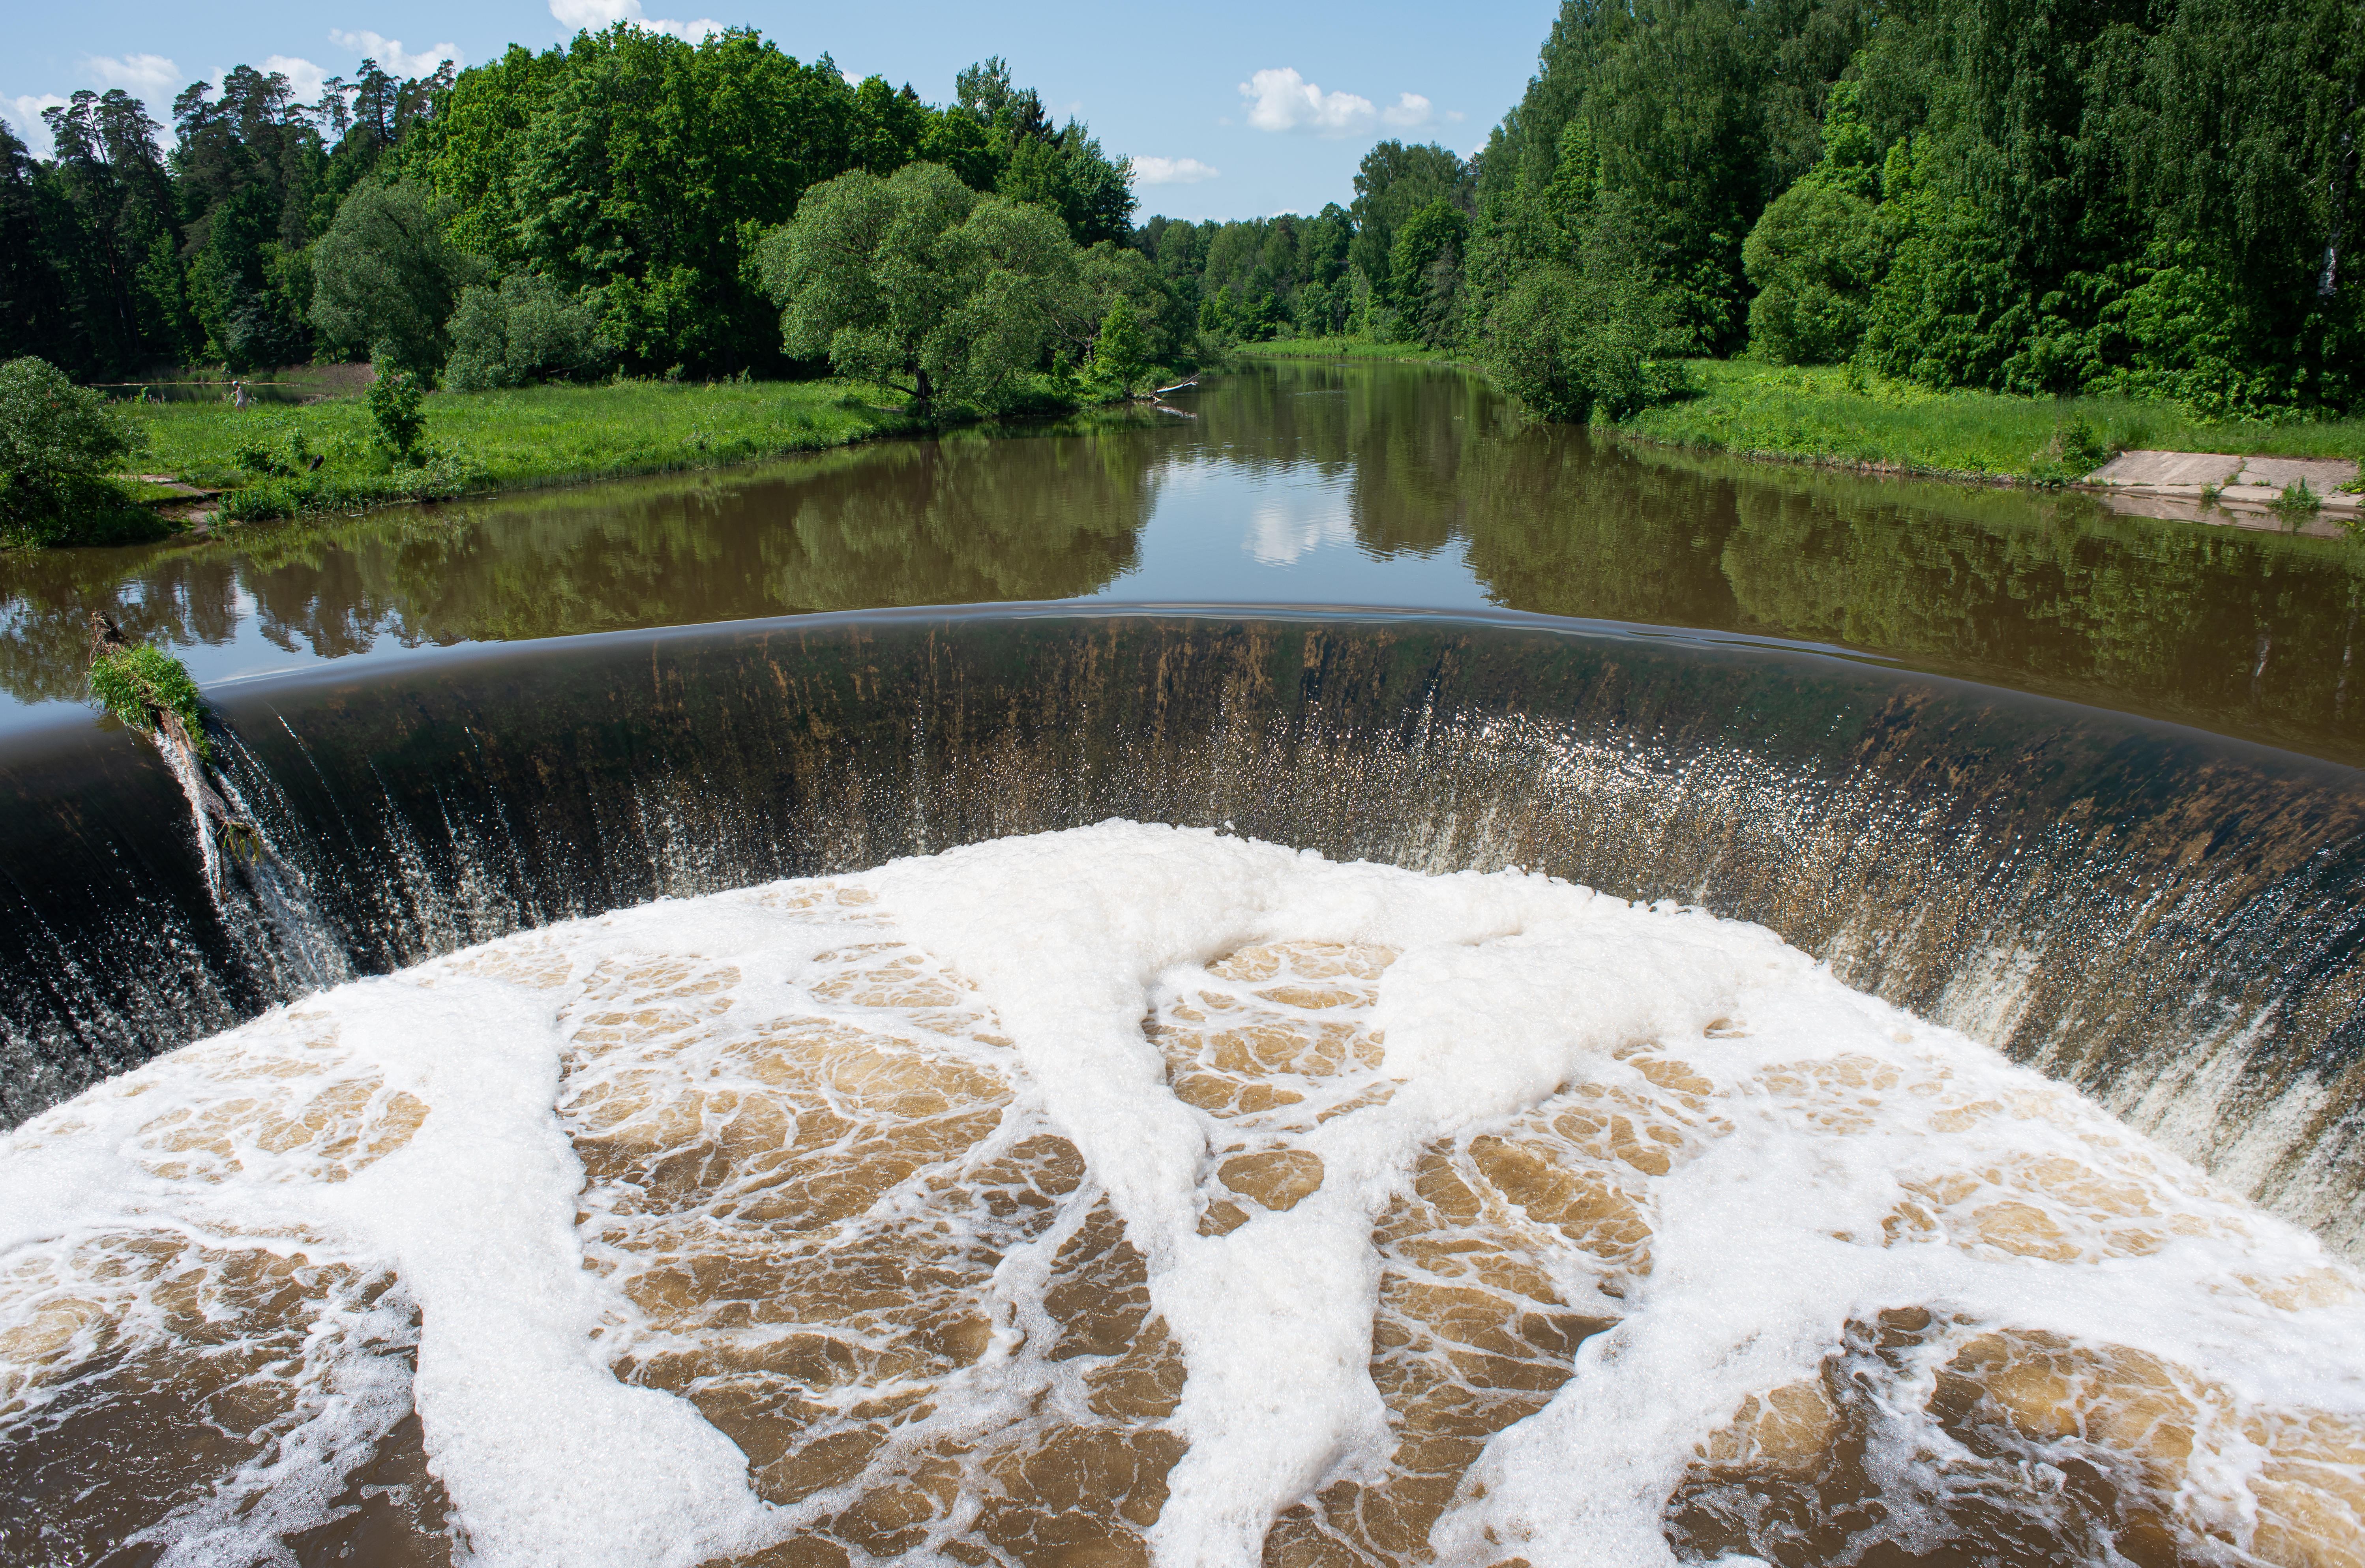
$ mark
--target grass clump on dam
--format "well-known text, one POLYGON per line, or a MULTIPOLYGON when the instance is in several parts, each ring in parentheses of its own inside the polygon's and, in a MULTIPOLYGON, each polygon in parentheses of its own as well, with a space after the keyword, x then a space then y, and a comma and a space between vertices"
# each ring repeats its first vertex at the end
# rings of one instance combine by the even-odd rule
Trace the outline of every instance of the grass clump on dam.
POLYGON ((703 385, 622 380, 591 386, 554 386, 466 394, 439 392, 423 399, 424 431, 408 459, 390 449, 364 399, 332 400, 284 410, 238 409, 226 403, 159 404, 132 407, 159 469, 193 485, 222 490, 225 517, 243 521, 715 465, 790 453, 835 447, 922 427, 894 396, 832 381, 781 383, 727 381, 703 385))

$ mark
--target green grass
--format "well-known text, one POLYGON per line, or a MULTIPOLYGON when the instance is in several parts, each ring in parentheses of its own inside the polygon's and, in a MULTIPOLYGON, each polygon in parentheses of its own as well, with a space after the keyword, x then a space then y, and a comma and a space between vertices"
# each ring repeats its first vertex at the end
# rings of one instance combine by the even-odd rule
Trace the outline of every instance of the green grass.
POLYGON ((2114 398, 2038 398, 1975 392, 1939 393, 1908 384, 1854 375, 1846 367, 1780 368, 1744 362, 1695 361, 1689 366, 1701 395, 1636 415, 1620 427, 1624 432, 1656 442, 1754 455, 1947 476, 2046 481, 2075 477, 2087 465, 2063 459, 2081 423, 2103 454, 2142 449, 2302 457, 2355 457, 2365 454, 2365 420, 2282 424, 2202 421, 2176 405, 2114 398))
POLYGON ((1234 352, 1245 358, 1339 358, 1461 364, 1467 358, 1455 351, 1432 349, 1415 344, 1374 342, 1348 336, 1311 338, 1288 338, 1236 344, 1234 352))
POLYGON ((143 479, 132 478, 118 481, 121 489, 127 499, 140 504, 187 499, 174 486, 153 484, 143 479))
POLYGON ((692 384, 638 382, 431 396, 426 401, 425 465, 397 464, 382 449, 364 402, 354 398, 297 407, 236 409, 220 403, 130 405, 124 409, 147 431, 151 446, 140 459, 140 469, 231 492, 223 507, 231 519, 357 510, 365 506, 723 465, 925 428, 893 395, 835 382, 692 384))

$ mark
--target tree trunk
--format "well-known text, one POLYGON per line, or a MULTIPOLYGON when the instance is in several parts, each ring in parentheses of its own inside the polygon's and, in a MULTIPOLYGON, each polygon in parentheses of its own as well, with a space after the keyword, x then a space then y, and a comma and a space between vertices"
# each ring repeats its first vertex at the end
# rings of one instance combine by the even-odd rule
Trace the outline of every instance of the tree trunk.
POLYGON ((2356 174, 2355 120, 2359 92, 2353 84, 2348 95, 2344 115, 2345 125, 2340 138, 2341 154, 2334 172, 2328 196, 2328 236, 2318 286, 2319 299, 2329 304, 2337 293, 2339 255, 2343 236, 2347 194, 2356 174))

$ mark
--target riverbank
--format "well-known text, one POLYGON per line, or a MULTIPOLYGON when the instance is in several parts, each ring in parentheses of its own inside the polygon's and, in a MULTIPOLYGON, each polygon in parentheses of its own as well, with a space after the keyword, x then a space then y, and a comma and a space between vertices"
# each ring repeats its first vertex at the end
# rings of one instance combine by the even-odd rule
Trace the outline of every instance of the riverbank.
POLYGON ((1232 352, 1247 359, 1334 358, 1420 362, 1476 367, 1476 361, 1451 351, 1434 350, 1414 344, 1375 342, 1342 336, 1339 337, 1284 339, 1237 343, 1232 352))
POLYGON ((618 383, 590 386, 551 386, 474 394, 437 393, 425 398, 424 465, 397 464, 382 449, 364 400, 347 398, 287 408, 235 409, 222 402, 133 405, 125 409, 149 434, 141 469, 214 494, 177 509, 191 520, 241 521, 721 465, 931 429, 892 395, 833 380, 799 383, 618 383))
POLYGON ((1618 427, 1621 433, 1671 444, 1868 470, 2045 485, 2074 482, 2123 452, 2146 450, 2299 458, 2349 458, 2365 451, 2365 420, 2279 424, 2202 421, 2178 404, 2116 398, 2040 398, 1979 392, 1941 392, 1836 367, 1801 368, 1703 360, 1687 363, 1698 395, 1637 414, 1618 427))
MULTIPOLYGON (((2178 404, 2118 398, 2034 398, 1971 391, 1940 392, 1840 367, 1778 367, 1743 361, 1687 361, 1696 395, 1632 416, 1610 428, 1621 435, 1657 443, 1855 470, 1990 483, 2059 485, 2077 482, 2124 451, 2225 454, 2236 457, 2354 459, 2365 454, 2365 419, 2279 424, 2202 420, 2178 404)), ((1280 340, 1238 346, 1243 358, 1333 358, 1399 360, 1471 366, 1468 358, 1417 346, 1332 338, 1280 340)))

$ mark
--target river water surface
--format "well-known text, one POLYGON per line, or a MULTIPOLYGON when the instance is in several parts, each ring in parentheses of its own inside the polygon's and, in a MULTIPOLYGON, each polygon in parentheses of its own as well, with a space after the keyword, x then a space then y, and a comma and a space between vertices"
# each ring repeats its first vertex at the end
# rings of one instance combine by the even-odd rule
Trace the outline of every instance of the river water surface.
POLYGON ((2351 670, 2361 552, 2346 541, 2113 516, 2087 497, 1857 476, 1643 446, 1579 429, 1528 425, 1480 378, 1432 365, 1286 362, 1213 378, 1173 400, 1188 416, 1144 413, 862 447, 733 469, 616 482, 259 531, 209 545, 52 553, 0 566, 0 731, 42 720, 41 704, 82 701, 85 604, 106 606, 130 633, 174 644, 207 685, 336 658, 383 658, 455 644, 886 606, 1047 600, 1501 609, 1833 644, 1912 667, 2144 713, 2349 763, 2365 758, 2351 670))

